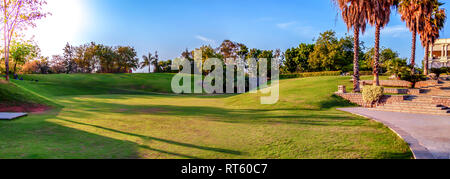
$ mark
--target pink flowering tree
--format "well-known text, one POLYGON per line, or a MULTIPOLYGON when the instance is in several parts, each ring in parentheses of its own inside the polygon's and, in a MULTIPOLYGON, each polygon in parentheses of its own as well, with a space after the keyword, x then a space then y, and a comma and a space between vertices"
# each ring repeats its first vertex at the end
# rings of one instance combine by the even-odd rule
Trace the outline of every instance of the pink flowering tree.
POLYGON ((3 27, 4 53, 6 72, 6 80, 9 81, 9 67, 10 47, 13 36, 19 33, 24 30, 28 27, 36 27, 35 21, 42 18, 46 17, 49 13, 43 11, 42 7, 47 4, 46 0, 1 0, 0 15, 0 22, 2 23, 3 27))

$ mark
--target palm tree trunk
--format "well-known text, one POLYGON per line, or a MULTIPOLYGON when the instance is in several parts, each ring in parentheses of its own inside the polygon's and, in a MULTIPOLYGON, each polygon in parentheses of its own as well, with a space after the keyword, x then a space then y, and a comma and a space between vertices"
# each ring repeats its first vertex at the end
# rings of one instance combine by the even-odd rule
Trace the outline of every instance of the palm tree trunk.
POLYGON ((430 49, 429 50, 430 46, 430 45, 431 44, 427 43, 425 51, 425 58, 424 62, 425 60, 424 69, 424 75, 426 75, 427 76, 429 72, 428 73, 429 65, 429 55, 430 49))
POLYGON ((416 44, 417 30, 414 30, 412 36, 412 44, 411 59, 411 74, 415 74, 415 60, 416 44))
POLYGON ((353 78, 354 92, 360 92, 360 83, 359 66, 359 25, 355 25, 354 30, 354 73, 353 78))
POLYGON ((379 49, 380 35, 380 31, 381 27, 378 23, 376 24, 375 37, 374 55, 373 73, 374 79, 373 85, 376 86, 380 86, 379 77, 379 49))

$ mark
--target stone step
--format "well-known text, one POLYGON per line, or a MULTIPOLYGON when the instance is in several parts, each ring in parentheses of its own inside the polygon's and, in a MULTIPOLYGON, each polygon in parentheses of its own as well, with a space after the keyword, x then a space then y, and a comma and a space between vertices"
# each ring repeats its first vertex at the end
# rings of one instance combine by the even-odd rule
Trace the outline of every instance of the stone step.
POLYGON ((419 103, 413 102, 403 101, 405 102, 394 103, 390 103, 385 105, 393 105, 397 104, 402 105, 407 105, 408 107, 411 106, 432 106, 436 107, 440 106, 435 104, 429 103, 419 103))
POLYGON ((434 101, 432 100, 405 100, 406 102, 421 103, 431 103, 434 101))
POLYGON ((413 111, 401 110, 385 109, 376 108, 373 108, 369 110, 379 111, 383 111, 396 112, 407 113, 422 114, 437 115, 446 116, 450 116, 450 113, 446 112, 448 113, 442 112, 436 112, 420 111, 413 111))
POLYGON ((430 104, 434 101, 432 100, 405 100, 405 102, 419 103, 426 104, 430 104))
POLYGON ((408 108, 400 106, 379 106, 378 109, 390 109, 394 110, 409 111, 416 111, 427 112, 448 113, 449 111, 448 109, 438 108, 439 107, 433 108, 408 108))
POLYGON ((450 112, 448 110, 432 109, 411 109, 403 108, 387 107, 378 107, 375 109, 388 110, 402 111, 407 112, 413 112, 430 113, 441 113, 445 114, 450 112))
POLYGON ((416 96, 414 97, 408 97, 405 99, 410 99, 423 100, 427 100, 431 99, 431 97, 423 96, 416 96))
POLYGON ((445 110, 448 108, 441 106, 437 105, 423 106, 425 105, 419 106, 412 106, 408 104, 387 104, 383 106, 378 106, 381 107, 388 107, 397 108, 414 109, 432 109, 445 110))

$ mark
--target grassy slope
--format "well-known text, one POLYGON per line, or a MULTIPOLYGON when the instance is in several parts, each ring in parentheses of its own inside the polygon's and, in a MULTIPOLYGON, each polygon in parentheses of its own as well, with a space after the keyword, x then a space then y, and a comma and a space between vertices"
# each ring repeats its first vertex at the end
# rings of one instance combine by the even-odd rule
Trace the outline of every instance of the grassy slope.
POLYGON ((0 158, 411 158, 411 153, 405 143, 381 124, 335 110, 336 107, 349 106, 349 104, 331 95, 336 89, 338 84, 350 85, 348 77, 329 77, 283 80, 281 84, 281 98, 277 105, 259 105, 258 94, 246 94, 234 96, 184 96, 149 94, 134 95, 128 90, 168 92, 171 75, 139 75, 68 75, 26 76, 35 79, 39 78, 40 82, 16 82, 19 86, 40 94, 65 107, 43 114, 35 114, 22 119, 10 122, 0 122, 0 158), (129 94, 115 95, 110 93, 125 92, 129 94), (134 88, 144 84, 146 88, 134 88))
POLYGON ((50 102, 19 87, 13 83, 7 83, 6 81, 0 80, 0 105, 6 105, 11 106, 25 104, 41 104, 52 105, 50 102))
POLYGON ((145 92, 171 93, 170 81, 173 75, 171 74, 154 74, 150 75, 146 74, 73 74, 69 75, 61 74, 56 74, 54 75, 24 75, 24 81, 14 81, 19 85, 31 90, 40 92, 39 94, 46 96, 96 95, 99 94, 112 94, 116 93, 120 94, 129 93, 134 94, 138 91, 145 92), (40 80, 37 82, 30 82, 30 80, 40 80))

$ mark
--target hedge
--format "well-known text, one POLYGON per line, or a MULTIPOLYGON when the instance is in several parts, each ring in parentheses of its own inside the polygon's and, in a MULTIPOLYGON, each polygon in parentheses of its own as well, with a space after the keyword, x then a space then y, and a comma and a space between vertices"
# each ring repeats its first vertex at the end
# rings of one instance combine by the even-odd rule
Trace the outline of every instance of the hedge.
MULTIPOLYGON (((371 71, 361 71, 359 72, 360 76, 366 76, 373 75, 373 72, 371 71)), ((353 73, 353 72, 349 72, 349 73, 352 77, 353 73)))
POLYGON ((298 78, 312 77, 325 76, 339 76, 343 73, 340 71, 326 71, 322 72, 314 72, 300 73, 282 74, 280 76, 281 79, 298 78))

